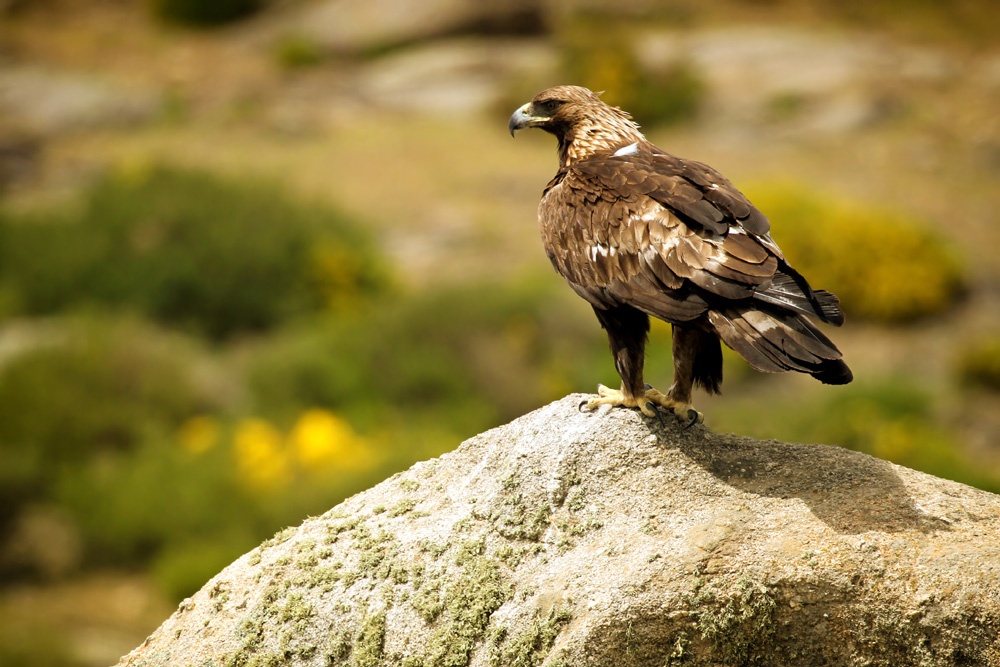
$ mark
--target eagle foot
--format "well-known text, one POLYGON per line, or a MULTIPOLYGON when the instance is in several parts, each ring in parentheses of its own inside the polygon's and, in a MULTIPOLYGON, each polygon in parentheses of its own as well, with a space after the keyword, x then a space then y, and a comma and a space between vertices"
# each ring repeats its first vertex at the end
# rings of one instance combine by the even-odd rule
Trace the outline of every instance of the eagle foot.
POLYGON ((688 421, 683 427, 685 430, 697 423, 702 423, 704 420, 704 415, 690 407, 687 412, 687 417, 688 421))
POLYGON ((661 413, 657 408, 661 406, 671 411, 680 421, 684 422, 685 429, 704 421, 704 415, 694 409, 690 404, 677 401, 654 389, 649 384, 645 385, 645 394, 641 396, 628 396, 624 391, 615 389, 599 384, 597 388, 598 396, 580 403, 579 409, 593 410, 603 405, 619 406, 639 409, 646 417, 660 417, 661 413))

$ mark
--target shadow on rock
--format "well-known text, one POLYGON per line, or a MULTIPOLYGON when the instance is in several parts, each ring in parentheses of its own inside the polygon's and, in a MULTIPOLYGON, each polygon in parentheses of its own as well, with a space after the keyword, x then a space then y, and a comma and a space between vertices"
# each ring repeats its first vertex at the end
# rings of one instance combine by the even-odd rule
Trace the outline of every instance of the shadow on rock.
POLYGON ((928 532, 950 529, 948 523, 920 509, 891 464, 865 454, 833 446, 782 443, 777 441, 762 441, 730 435, 720 436, 700 427, 689 437, 678 438, 671 427, 659 427, 654 429, 661 445, 677 449, 722 482, 748 493, 784 499, 798 498, 805 502, 815 516, 840 534, 857 534, 869 531, 896 532, 912 529, 928 532))

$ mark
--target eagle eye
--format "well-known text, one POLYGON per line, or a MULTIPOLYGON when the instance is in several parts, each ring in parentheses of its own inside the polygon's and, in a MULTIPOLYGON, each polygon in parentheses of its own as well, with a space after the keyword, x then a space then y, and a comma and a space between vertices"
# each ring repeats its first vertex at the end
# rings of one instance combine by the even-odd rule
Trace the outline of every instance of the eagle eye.
POLYGON ((552 99, 548 99, 537 102, 537 106, 548 115, 553 114, 563 103, 557 100, 552 99))

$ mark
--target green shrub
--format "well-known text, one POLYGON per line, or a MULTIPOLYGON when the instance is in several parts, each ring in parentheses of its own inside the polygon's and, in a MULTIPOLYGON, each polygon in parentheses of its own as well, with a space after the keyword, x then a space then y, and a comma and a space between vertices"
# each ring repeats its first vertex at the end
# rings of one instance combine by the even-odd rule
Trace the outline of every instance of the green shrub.
POLYGON ((184 25, 203 27, 214 26, 231 22, 251 15, 260 9, 263 4, 262 0, 152 0, 152 8, 156 16, 162 19, 184 25))
POLYGON ((313 448, 304 450, 290 429, 283 430, 280 456, 299 456, 286 485, 263 489, 246 475, 248 466, 266 466, 272 461, 245 456, 236 445, 241 421, 232 416, 243 403, 232 377, 222 371, 192 342, 138 323, 96 324, 58 323, 31 348, 5 360, 0 372, 0 532, 8 530, 11 520, 31 504, 59 507, 83 540, 85 567, 152 566, 154 575, 168 593, 179 596, 190 593, 223 566, 277 530, 326 509, 428 454, 423 433, 410 434, 405 445, 389 450, 382 442, 356 437, 372 454, 345 468, 338 457, 333 465, 316 450, 316 437, 331 437, 321 428, 305 434, 313 448))
POLYGON ((704 97, 706 85, 699 71, 692 63, 685 60, 676 60, 661 72, 643 74, 639 79, 639 84, 626 108, 641 122, 649 124, 660 123, 665 124, 678 123, 689 120, 696 116, 704 97))
MULTIPOLYGON (((586 375, 596 357, 611 367, 602 332, 584 309, 573 311, 551 294, 525 286, 482 285, 473 287, 443 288, 406 298, 388 300, 352 318, 332 318, 291 329, 260 346, 251 363, 249 378, 260 409, 279 415, 301 405, 317 405, 345 412, 362 423, 376 424, 400 414, 427 424, 437 421, 453 432, 470 433, 514 416, 579 386, 574 375, 586 375)), ((596 374, 587 379, 588 388, 600 378, 596 374)))
POLYGON ((61 333, 8 361, 0 369, 0 442, 2 510, 0 524, 7 520, 25 503, 50 496, 62 475, 74 475, 89 462, 102 462, 139 445, 150 432, 169 430, 191 415, 220 408, 220 402, 206 381, 206 365, 194 346, 137 324, 113 326, 67 325, 61 333))
POLYGON ((319 64, 323 59, 324 55, 322 47, 313 39, 305 35, 299 34, 288 34, 278 39, 274 47, 275 58, 280 66, 290 69, 309 67, 319 64))
POLYGON ((568 18, 556 36, 562 54, 563 70, 569 81, 596 91, 604 91, 603 100, 630 112, 636 121, 646 125, 683 122, 696 115, 705 94, 705 83, 696 68, 689 62, 680 59, 661 71, 649 71, 640 66, 634 51, 634 31, 610 17, 582 14, 568 18))
POLYGON ((84 667, 87 663, 76 654, 65 632, 60 632, 61 628, 57 626, 58 621, 42 622, 36 619, 26 619, 15 604, 7 602, 6 607, 10 609, 9 613, 0 615, 0 664, 21 667, 84 667))
POLYGON ((960 380, 967 385, 976 386, 995 391, 1000 391, 1000 335, 994 334, 968 342, 959 352, 957 362, 957 373, 960 380))
POLYGON ((770 219, 774 237, 793 266, 803 273, 814 287, 827 289, 837 294, 846 313, 873 321, 894 323, 942 313, 957 302, 965 287, 964 269, 945 236, 924 222, 910 218, 896 211, 833 200, 797 187, 772 184, 746 188, 746 192, 755 205, 770 219))
POLYGON ((310 312, 349 305, 385 287, 384 267, 369 238, 337 212, 293 202, 274 188, 258 183, 229 182, 205 173, 156 166, 141 172, 112 174, 91 188, 79 209, 0 220, 5 243, 0 250, 0 293, 6 288, 11 307, 27 314, 47 314, 91 304, 136 310, 162 322, 188 327, 216 338, 265 329, 310 312))
MULTIPOLYGON (((235 557, 261 539, 259 519, 252 510, 253 501, 239 486, 232 470, 232 459, 221 449, 199 457, 190 456, 175 444, 167 434, 148 435, 129 450, 91 457, 59 475, 50 495, 72 515, 84 540, 87 564, 97 566, 145 564, 173 544, 202 540, 208 554, 213 551, 213 545, 223 545, 235 557)), ((211 558, 211 565, 217 565, 219 558, 211 558)))

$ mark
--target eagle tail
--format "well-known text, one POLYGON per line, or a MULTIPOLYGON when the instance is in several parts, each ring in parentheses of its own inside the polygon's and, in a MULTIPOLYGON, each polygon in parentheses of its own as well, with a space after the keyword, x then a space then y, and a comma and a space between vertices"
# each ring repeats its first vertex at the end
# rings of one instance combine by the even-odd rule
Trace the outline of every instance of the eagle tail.
POLYGON ((708 311, 708 319, 724 343, 737 352, 754 368, 763 372, 780 372, 790 370, 807 373, 826 384, 847 384, 854 378, 836 346, 805 317, 797 312, 784 311, 776 309, 746 306, 708 311))
POLYGON ((775 275, 766 289, 757 290, 754 295, 754 299, 767 303, 799 312, 803 314, 818 317, 821 321, 838 326, 843 324, 844 316, 837 296, 825 290, 813 290, 802 276, 789 266, 783 266, 775 275))

